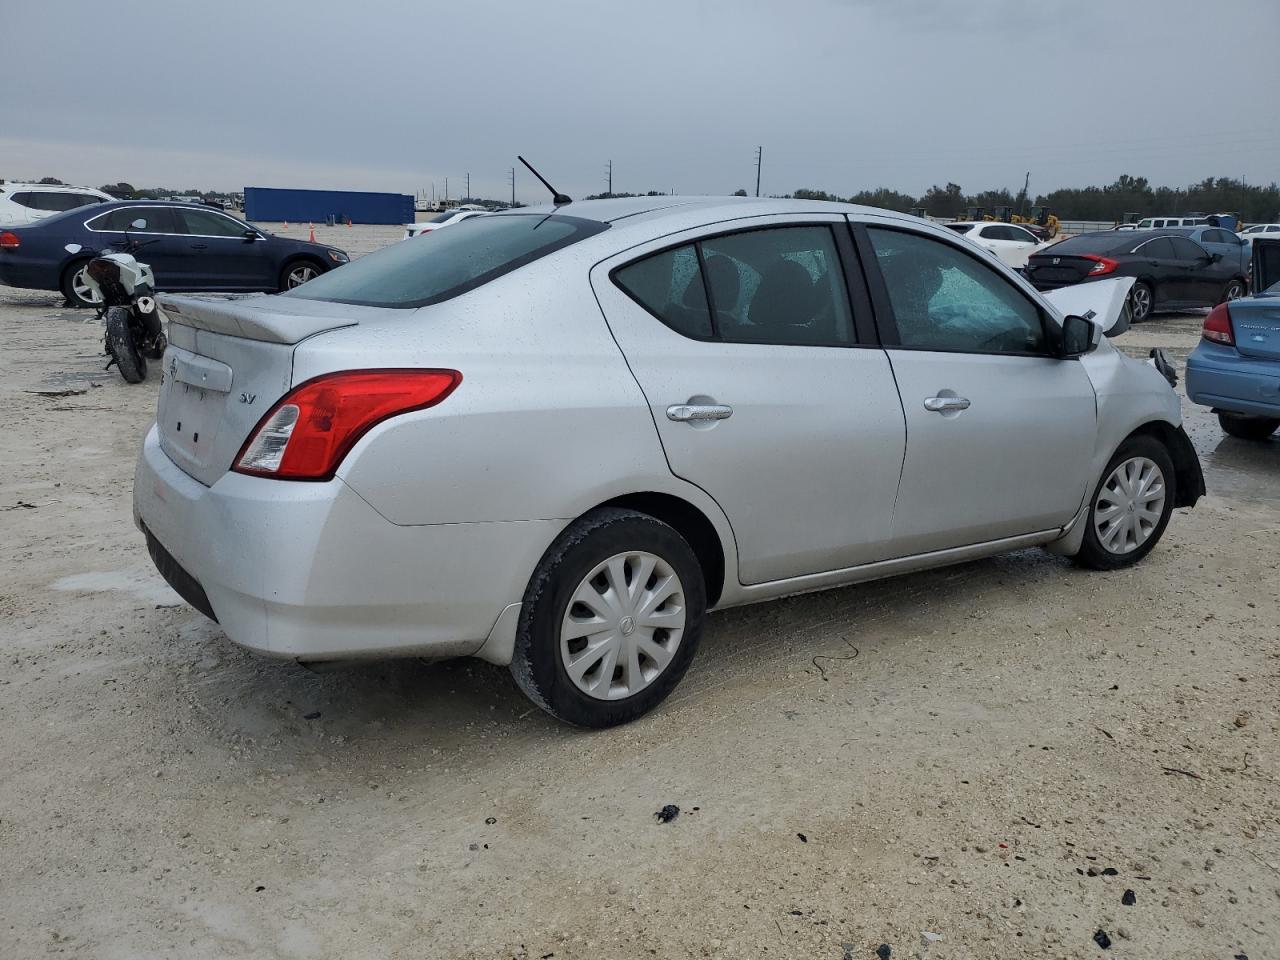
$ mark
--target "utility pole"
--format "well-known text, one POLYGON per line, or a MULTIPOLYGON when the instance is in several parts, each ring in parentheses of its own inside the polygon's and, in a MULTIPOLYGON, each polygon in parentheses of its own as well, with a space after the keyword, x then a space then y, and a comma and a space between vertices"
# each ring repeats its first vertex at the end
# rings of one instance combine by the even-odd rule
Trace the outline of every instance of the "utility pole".
POLYGON ((762 146, 758 146, 756 159, 757 173, 755 196, 759 198, 760 194, 761 167, 762 165, 762 146))
POLYGON ((511 195, 511 205, 514 209, 516 203, 515 192, 515 168, 512 166, 510 173, 511 195))
POLYGON ((447 175, 444 179, 444 202, 447 206, 449 197, 448 190, 448 178, 447 175))
POLYGON ((1024 180, 1024 185, 1022 193, 1022 200, 1024 201, 1019 203, 1018 213, 1020 217, 1023 213, 1023 203, 1029 199, 1028 188, 1029 190, 1029 179, 1030 173, 1028 171, 1024 180))
POLYGON ((608 159, 606 168, 607 194, 611 197, 613 193, 612 186, 612 161, 608 159))
POLYGON ((466 200, 469 201, 472 199, 471 193, 470 182, 470 176, 469 171, 466 175, 466 200))

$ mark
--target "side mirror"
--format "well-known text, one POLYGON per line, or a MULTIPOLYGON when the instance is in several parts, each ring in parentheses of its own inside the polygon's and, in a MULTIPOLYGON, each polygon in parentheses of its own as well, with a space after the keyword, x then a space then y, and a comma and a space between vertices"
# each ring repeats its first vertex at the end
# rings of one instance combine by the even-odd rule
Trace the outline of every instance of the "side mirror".
POLYGON ((243 236, 246 242, 253 242, 260 239, 260 234, 251 229, 244 230, 243 236))
POLYGON ((1095 349, 1101 337, 1101 328, 1091 321, 1076 315, 1069 315, 1064 319, 1062 327, 1062 341, 1059 356, 1064 359, 1078 357, 1088 353, 1095 349))
POLYGON ((1209 259, 1210 263, 1215 263, 1219 262, 1223 259, 1223 255, 1217 252, 1209 254, 1209 259))

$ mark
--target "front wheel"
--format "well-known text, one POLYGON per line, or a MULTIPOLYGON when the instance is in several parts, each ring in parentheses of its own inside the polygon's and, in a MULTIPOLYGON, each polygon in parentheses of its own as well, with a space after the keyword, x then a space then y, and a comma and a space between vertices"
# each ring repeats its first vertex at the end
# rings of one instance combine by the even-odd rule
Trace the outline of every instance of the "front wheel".
POLYGON ((146 358, 139 352, 130 327, 130 311, 124 307, 112 307, 107 310, 105 317, 107 350, 114 360, 124 380, 129 383, 139 383, 145 379, 147 369, 146 358))
POLYGON ((1154 300, 1152 288, 1145 283, 1139 281, 1134 284, 1130 293, 1131 323, 1139 323, 1145 321, 1151 314, 1154 300))
POLYGON ((1245 286, 1242 280, 1236 279, 1226 283, 1219 303, 1223 303, 1243 297, 1245 294, 1245 286))
POLYGON ((534 573, 524 598, 511 669, 515 681, 532 701, 562 721, 599 729, 633 720, 657 706, 683 678, 699 643, 706 603, 703 574, 691 547, 675 529, 643 513, 606 507, 591 513, 572 524, 552 545, 534 573))
POLYGON ((1083 520, 1087 525, 1081 548, 1073 559, 1079 565, 1098 570, 1114 570, 1137 563, 1151 551, 1162 536, 1171 515, 1176 496, 1174 467, 1167 448, 1157 439, 1145 435, 1130 438, 1123 443, 1108 463, 1094 492, 1087 515, 1083 520))
POLYGON ((1219 422, 1223 430, 1232 437, 1253 441, 1262 441, 1268 439, 1280 426, 1280 418, 1272 418, 1256 417, 1220 412, 1218 416, 1219 422))
POLYGON ((296 261, 287 265, 281 273, 279 288, 282 292, 292 289, 316 277, 322 272, 321 268, 311 261, 296 261))
POLYGON ((60 285, 64 297, 68 303, 77 308, 96 308, 102 305, 102 295, 89 286, 86 273, 90 261, 83 260, 71 264, 64 270, 60 285))

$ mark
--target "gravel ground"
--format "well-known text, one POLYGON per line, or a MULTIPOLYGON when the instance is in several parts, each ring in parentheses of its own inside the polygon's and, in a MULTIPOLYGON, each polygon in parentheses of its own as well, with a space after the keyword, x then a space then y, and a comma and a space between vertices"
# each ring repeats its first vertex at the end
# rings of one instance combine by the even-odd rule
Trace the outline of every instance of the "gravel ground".
MULTIPOLYGON (((1224 437, 1207 413, 1183 404, 1211 493, 1196 509, 1177 513, 1161 546, 1134 570, 1086 574, 1039 550, 715 615, 687 680, 659 712, 623 729, 592 734, 559 726, 518 696, 505 671, 479 662, 394 662, 324 675, 243 653, 173 595, 154 572, 129 515, 133 456, 154 412, 155 381, 132 388, 102 367, 99 327, 48 294, 0 289, 0 637, 5 666, 0 672, 0 956, 255 958, 873 958, 882 943, 897 957, 1280 958, 1280 607, 1280 440, 1256 446, 1224 437), (670 824, 653 817, 667 803, 682 810, 670 824)), ((1119 341, 1138 354, 1160 344, 1181 360, 1196 341, 1200 316, 1160 316, 1119 341)), ((395 228, 337 227, 316 234, 358 254, 400 236, 395 228)))

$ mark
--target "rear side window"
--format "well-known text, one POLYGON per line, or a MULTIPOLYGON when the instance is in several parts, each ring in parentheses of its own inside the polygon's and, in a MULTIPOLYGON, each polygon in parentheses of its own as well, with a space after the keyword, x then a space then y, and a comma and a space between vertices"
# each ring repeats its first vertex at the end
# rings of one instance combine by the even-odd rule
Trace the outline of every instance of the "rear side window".
POLYGON ((710 339, 713 333, 705 289, 694 246, 690 244, 654 255, 621 268, 615 274, 616 283, 642 306, 676 332, 697 339, 710 339))
POLYGON ((117 208, 88 221, 87 225, 90 229, 98 231, 121 232, 127 230, 134 233, 172 233, 177 232, 171 218, 171 212, 163 208, 136 208, 117 208), (141 220, 145 225, 141 227, 135 227, 133 222, 141 220))
POLYGON ((714 237, 652 255, 614 270, 613 281, 665 325, 686 336, 724 342, 803 346, 843 346, 854 342, 851 310, 843 276, 843 269, 830 228, 824 225, 768 228, 714 237))
POLYGON ((1152 259, 1176 259, 1174 248, 1169 238, 1161 237, 1147 242, 1136 248, 1135 254, 1152 259))
POLYGON ((551 253, 609 228, 606 223, 555 214, 519 214, 468 218, 453 225, 454 229, 433 231, 424 238, 394 244, 326 273, 282 295, 314 300, 394 308, 414 308, 450 299, 551 253))
POLYGON ((1169 239, 1173 246, 1176 260, 1194 260, 1204 257, 1206 252, 1203 248, 1191 240, 1184 237, 1174 237, 1169 239))
POLYGON ((24 207, 35 209, 39 209, 32 201, 33 193, 24 191, 18 192, 12 194, 10 199, 15 203, 24 207))

